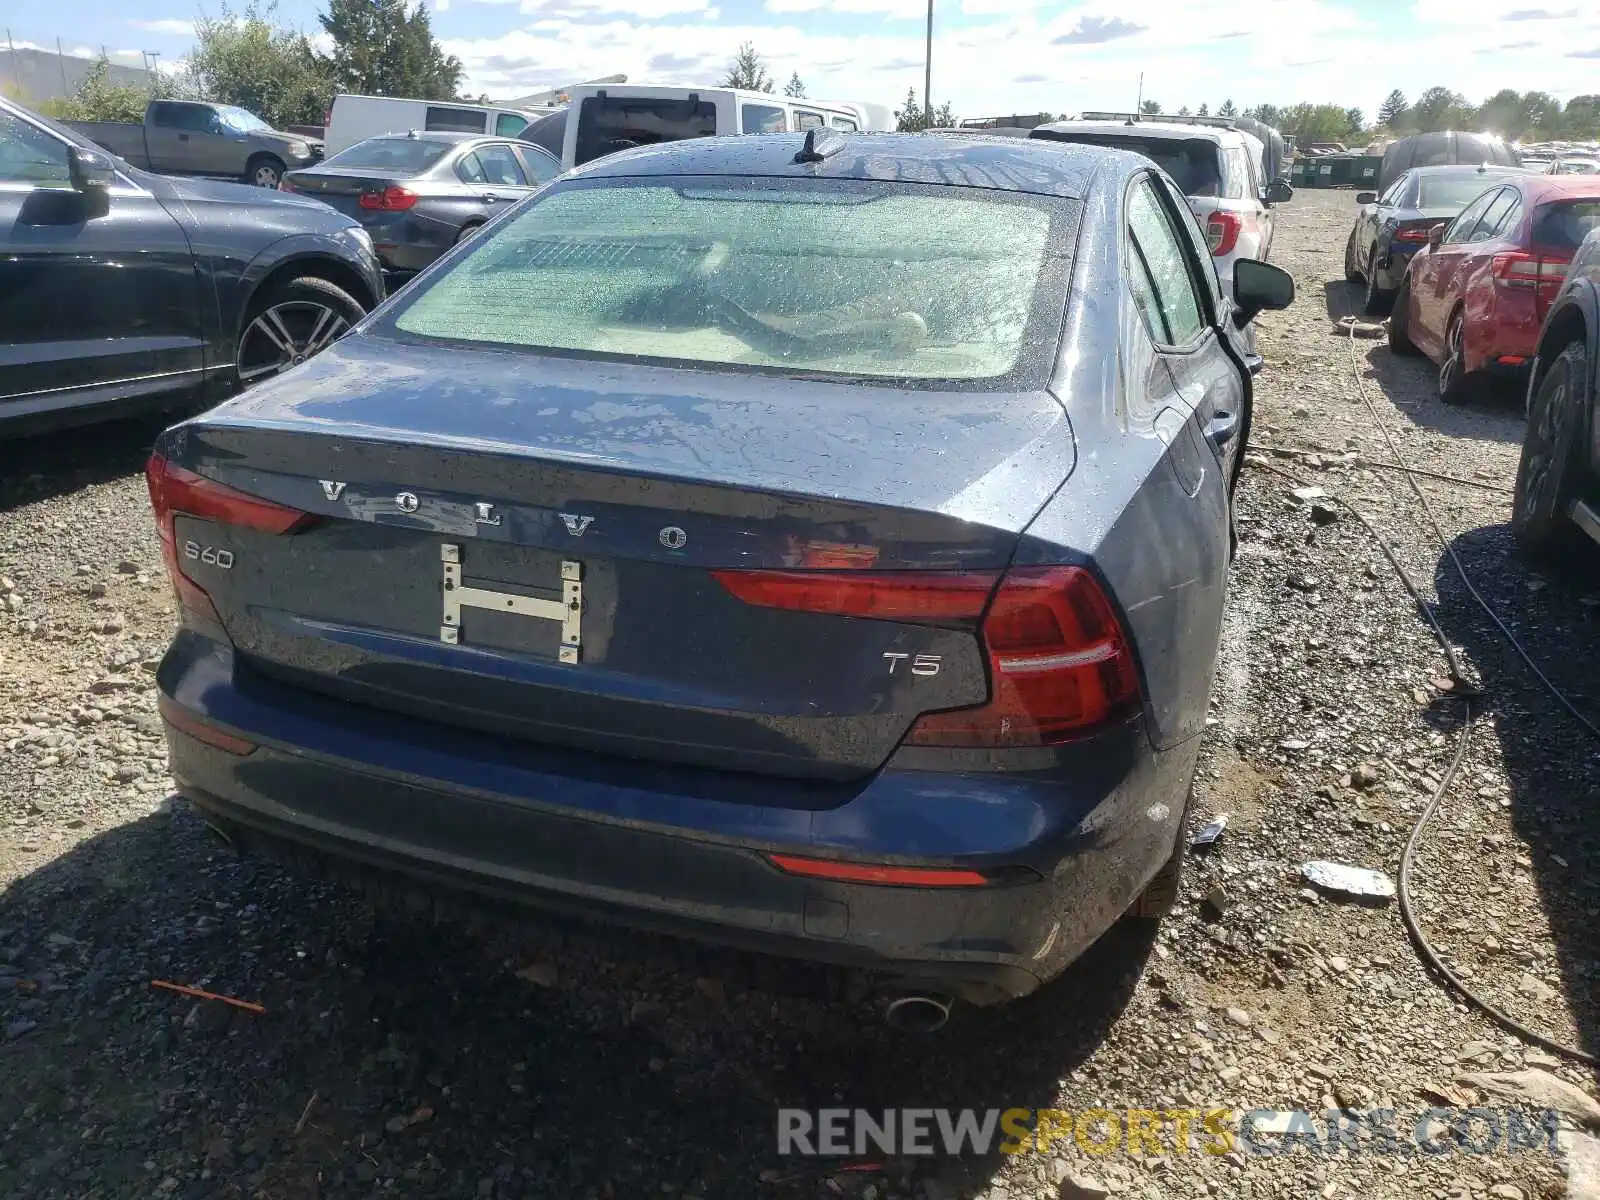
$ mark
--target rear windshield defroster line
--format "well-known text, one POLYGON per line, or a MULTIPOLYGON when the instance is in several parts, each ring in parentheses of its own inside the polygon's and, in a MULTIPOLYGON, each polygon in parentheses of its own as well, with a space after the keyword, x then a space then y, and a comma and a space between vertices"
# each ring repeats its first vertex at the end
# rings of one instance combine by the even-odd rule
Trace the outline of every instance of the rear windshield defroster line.
POLYGON ((1063 315, 1079 206, 1075 201, 997 190, 866 181, 705 177, 574 179, 557 185, 494 227, 443 270, 414 284, 374 332, 404 340, 509 346, 543 354, 946 389, 1028 391, 1047 383, 1063 315))

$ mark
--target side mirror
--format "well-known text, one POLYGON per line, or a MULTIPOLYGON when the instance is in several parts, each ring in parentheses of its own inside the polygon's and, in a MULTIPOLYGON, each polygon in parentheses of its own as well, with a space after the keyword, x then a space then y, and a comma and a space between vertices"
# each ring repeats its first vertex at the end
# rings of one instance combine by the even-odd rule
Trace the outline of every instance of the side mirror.
POLYGON ((115 168, 112 158, 103 152, 76 146, 68 146, 69 177, 72 186, 76 191, 84 193, 103 193, 111 187, 115 178, 115 168))
POLYGON ((1276 204, 1288 202, 1293 198, 1294 190, 1287 180, 1278 177, 1266 189, 1265 199, 1268 204, 1276 204))
POLYGON ((1428 232, 1427 241, 1430 248, 1437 248, 1442 244, 1443 238, 1447 227, 1447 223, 1439 223, 1429 228, 1428 232))
POLYGON ((1362 191, 1357 193, 1355 197, 1356 201, 1359 205, 1365 205, 1377 202, 1377 193, 1373 191, 1362 191))
POLYGON ((1255 259, 1240 259, 1234 265, 1233 281, 1234 321, 1239 328, 1244 328, 1260 311, 1285 309, 1294 301, 1295 285, 1292 275, 1278 267, 1255 259))

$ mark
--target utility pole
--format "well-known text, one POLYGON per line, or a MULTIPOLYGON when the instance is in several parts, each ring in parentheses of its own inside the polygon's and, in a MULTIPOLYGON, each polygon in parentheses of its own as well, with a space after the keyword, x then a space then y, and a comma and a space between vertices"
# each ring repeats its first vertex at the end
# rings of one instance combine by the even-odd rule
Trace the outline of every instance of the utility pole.
POLYGON ((158 70, 158 60, 161 54, 159 50, 141 51, 146 57, 149 84, 151 95, 154 96, 159 79, 158 70))
POLYGON ((1136 119, 1143 116, 1142 103, 1142 95, 1144 74, 1141 71, 1139 75, 1138 92, 1138 96, 1135 109, 1136 119))
POLYGON ((58 65, 61 75, 64 97, 69 97, 73 94, 68 80, 65 65, 65 57, 59 36, 56 40, 58 53, 58 65))
POLYGON ((928 0, 926 32, 925 71, 925 87, 924 91, 925 111, 925 119, 928 127, 932 127, 933 111, 931 100, 931 62, 934 8, 934 0, 928 0))
POLYGON ((17 98, 22 100, 22 84, 20 70, 20 65, 18 61, 10 28, 8 27, 6 31, 7 44, 14 78, 17 90, 17 98))

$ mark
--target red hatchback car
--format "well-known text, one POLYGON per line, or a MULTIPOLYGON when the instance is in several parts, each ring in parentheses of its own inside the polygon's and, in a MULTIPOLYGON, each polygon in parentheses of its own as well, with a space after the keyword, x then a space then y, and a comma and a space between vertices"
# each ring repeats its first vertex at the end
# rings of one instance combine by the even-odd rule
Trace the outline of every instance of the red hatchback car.
POLYGON ((1482 393, 1493 377, 1523 378, 1536 350, 1540 329, 1580 242, 1590 230, 1600 225, 1600 177, 1531 175, 1498 181, 1450 221, 1431 228, 1427 247, 1414 256, 1398 291, 1389 332, 1390 347, 1397 353, 1422 353, 1439 365, 1439 394, 1444 403, 1461 404, 1482 393))

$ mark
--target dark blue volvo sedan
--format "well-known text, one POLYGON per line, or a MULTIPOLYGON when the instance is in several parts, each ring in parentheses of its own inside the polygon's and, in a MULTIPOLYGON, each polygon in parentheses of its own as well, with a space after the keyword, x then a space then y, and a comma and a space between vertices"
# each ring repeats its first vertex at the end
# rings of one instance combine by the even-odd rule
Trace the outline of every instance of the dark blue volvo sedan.
POLYGON ((1120 151, 985 138, 813 134, 672 143, 613 156, 558 181, 440 262, 320 357, 160 436, 149 483, 184 622, 158 672, 175 780, 210 821, 249 840, 629 924, 874 971, 906 1023, 937 1024, 952 997, 984 1005, 1031 992, 1127 912, 1158 917, 1175 898, 1184 819, 1218 646, 1229 562, 1231 489, 1249 425, 1252 366, 1238 328, 1293 297, 1287 274, 1247 262, 1224 298, 1182 194, 1148 160, 1120 151))

